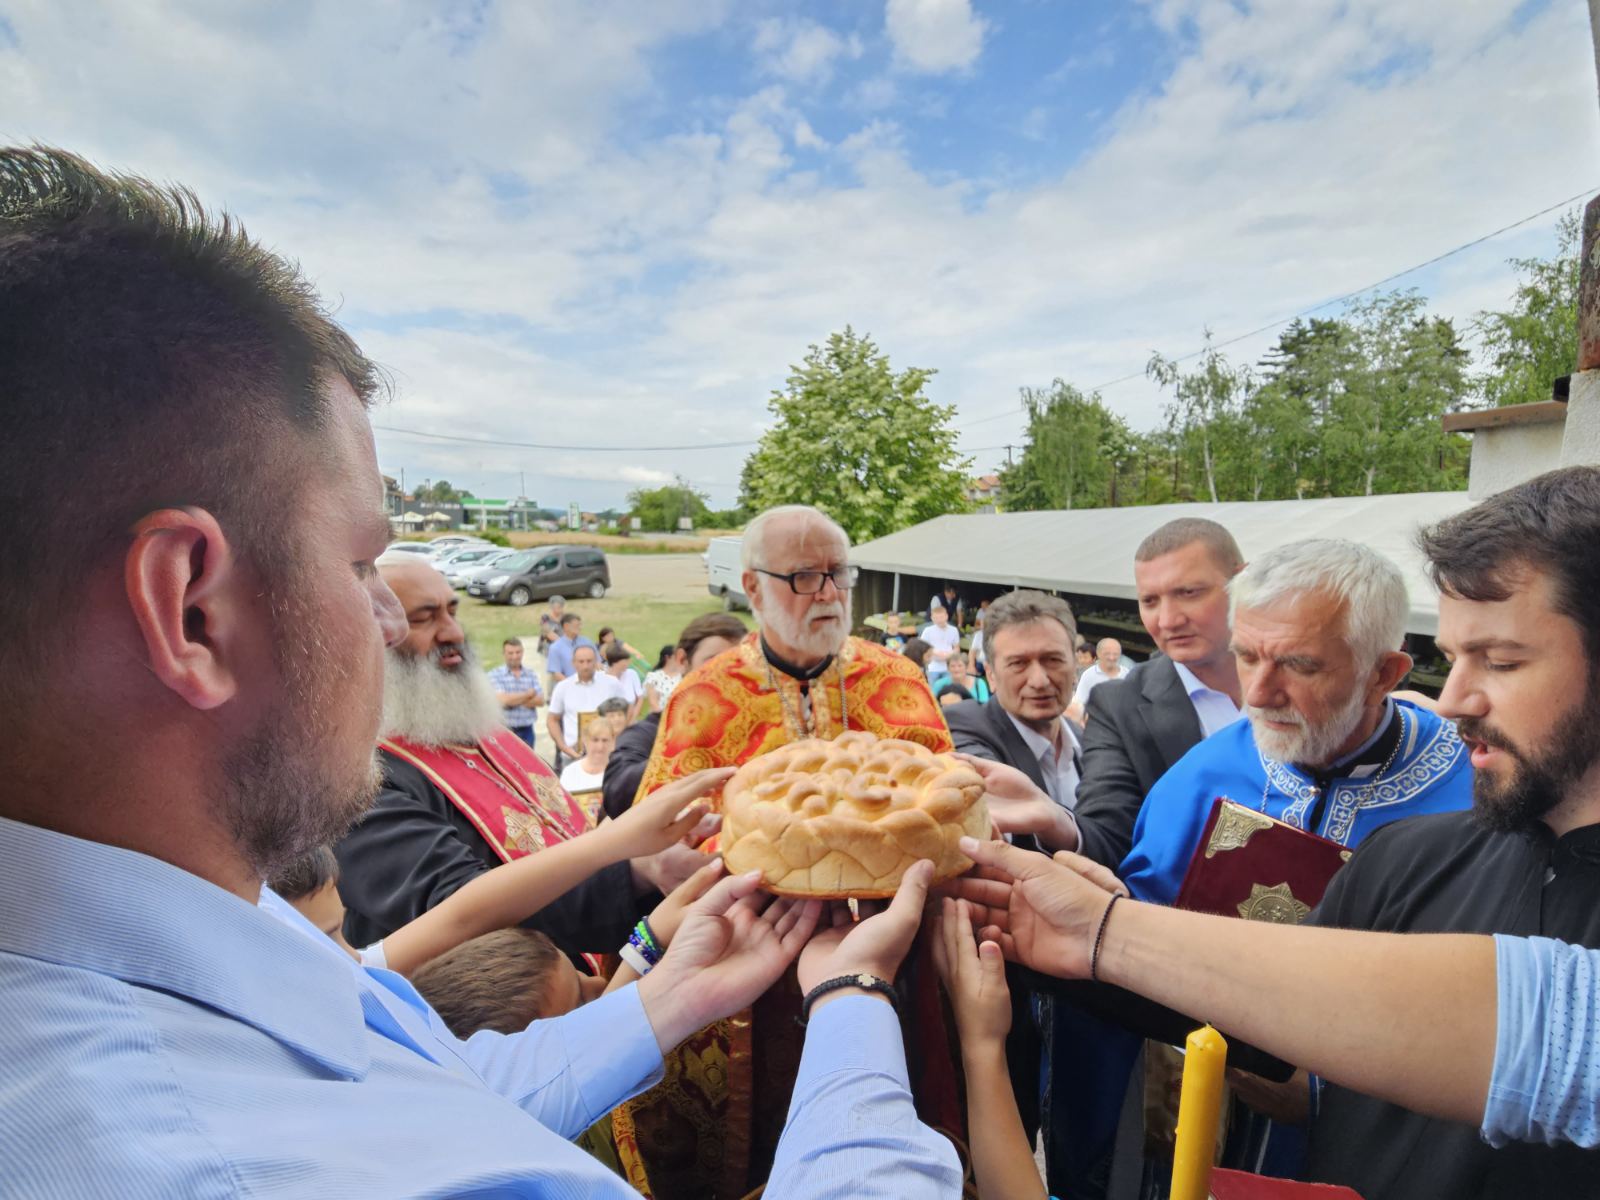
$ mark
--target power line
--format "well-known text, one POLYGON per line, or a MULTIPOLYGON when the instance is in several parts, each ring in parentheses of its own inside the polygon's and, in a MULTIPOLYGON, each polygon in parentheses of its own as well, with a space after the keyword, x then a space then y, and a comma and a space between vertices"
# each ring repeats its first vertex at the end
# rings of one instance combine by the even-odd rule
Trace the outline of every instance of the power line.
POLYGON ((524 448, 551 451, 590 452, 618 451, 627 452, 671 452, 752 447, 758 445, 757 441, 706 443, 683 445, 623 446, 615 445, 558 445, 496 439, 475 438, 378 425, 373 425, 374 430, 433 440, 448 441, 495 448, 524 448))
MULTIPOLYGON (((1199 357, 1209 351, 1235 344, 1326 308, 1345 303, 1363 294, 1433 265, 1564 207, 1593 195, 1599 188, 1589 188, 1584 191, 1448 250, 1425 261, 1392 274, 1374 283, 1267 323, 1256 328, 1176 357, 1169 361, 1180 362, 1199 357)), ((1084 391, 1092 393, 1143 377, 1147 374, 1141 369, 1089 387, 1084 391)), ((975 425, 1018 415, 1017 409, 981 417, 965 422, 967 426, 975 425)))
MULTIPOLYGON (((1196 358, 1209 351, 1232 345, 1329 307, 1345 303, 1363 294, 1438 263, 1593 194, 1600 189, 1591 188, 1368 285, 1225 339, 1178 356, 1170 361, 1181 362, 1196 358)), ((669 445, 564 445, 469 437, 396 427, 375 425, 374 429, 403 436, 496 448, 512 448, 562 452, 593 453, 605 452, 658 453, 750 448, 760 444, 755 440, 669 445)), ((1086 391, 1098 392, 1145 376, 1146 371, 1138 370, 1090 386, 1086 391)), ((965 427, 1018 416, 1018 410, 1007 410, 963 422, 965 427)), ((1004 445, 978 448, 972 452, 1008 448, 1004 445)))

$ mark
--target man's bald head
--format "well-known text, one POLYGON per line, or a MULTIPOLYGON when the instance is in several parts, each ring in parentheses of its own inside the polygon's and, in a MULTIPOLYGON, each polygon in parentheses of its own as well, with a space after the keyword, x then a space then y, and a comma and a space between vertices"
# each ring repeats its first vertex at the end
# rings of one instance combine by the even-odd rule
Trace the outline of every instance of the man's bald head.
POLYGON ((1107 637, 1100 640, 1096 645, 1095 649, 1097 662, 1102 671, 1109 672, 1116 670, 1120 662, 1122 654, 1122 648, 1119 641, 1114 638, 1107 637))

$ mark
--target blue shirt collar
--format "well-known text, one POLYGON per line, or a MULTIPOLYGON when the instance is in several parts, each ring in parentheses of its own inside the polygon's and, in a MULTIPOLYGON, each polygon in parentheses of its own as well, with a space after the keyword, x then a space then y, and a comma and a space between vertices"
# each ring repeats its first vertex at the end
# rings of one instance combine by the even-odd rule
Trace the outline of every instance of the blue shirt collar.
POLYGON ((356 965, 334 943, 268 891, 260 908, 169 863, 143 854, 0 818, 0 950, 109 976, 135 986, 161 990, 217 1010, 246 1023, 346 1078, 362 1079, 370 1067, 356 965))

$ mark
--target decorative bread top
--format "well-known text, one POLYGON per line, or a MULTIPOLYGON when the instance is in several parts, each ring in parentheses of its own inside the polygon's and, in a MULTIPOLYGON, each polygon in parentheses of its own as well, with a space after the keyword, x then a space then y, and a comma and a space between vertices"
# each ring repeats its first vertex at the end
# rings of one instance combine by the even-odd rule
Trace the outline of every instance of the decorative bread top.
POLYGON ((949 754, 937 754, 911 741, 878 738, 864 731, 848 731, 831 741, 808 739, 781 747, 746 763, 724 787, 721 844, 730 873, 761 869, 766 890, 780 894, 830 898, 891 896, 906 869, 921 858, 934 860, 936 882, 960 874, 972 865, 956 846, 961 836, 987 837, 991 829, 979 774, 949 754))

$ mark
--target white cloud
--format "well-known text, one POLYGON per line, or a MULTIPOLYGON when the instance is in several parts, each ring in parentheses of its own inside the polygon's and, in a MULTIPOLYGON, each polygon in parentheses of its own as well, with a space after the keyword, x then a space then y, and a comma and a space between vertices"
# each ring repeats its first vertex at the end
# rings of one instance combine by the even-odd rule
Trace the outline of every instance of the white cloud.
MULTIPOLYGON (((754 440, 767 420, 766 398, 809 344, 848 324, 873 335, 897 365, 939 368, 929 392, 962 414, 970 447, 1017 440, 1016 387, 1061 376, 1085 386, 1141 369, 1150 352, 1191 350, 1207 324, 1224 337, 1379 278, 1598 182, 1584 149, 1600 137, 1586 19, 1581 7, 1553 4, 1513 24, 1514 0, 1463 6, 1450 0, 1305 0, 1293 6, 1170 0, 1158 15, 1183 33, 1171 71, 1120 106, 1072 166, 1006 187, 918 158, 919 139, 889 77, 874 81, 883 108, 835 110, 824 125, 806 88, 786 82, 676 110, 650 69, 663 45, 716 24, 721 12, 696 0, 590 10, 475 7, 463 26, 419 1, 356 13, 339 4, 207 19, 178 4, 88 9, 65 0, 12 14, 19 49, 0 49, 0 139, 54 141, 116 165, 188 182, 301 262, 399 384, 377 423, 498 441, 489 447, 378 433, 383 466, 507 495, 521 483, 542 502, 603 507, 679 471, 731 504, 743 450, 621 455, 530 450, 504 443, 673 445, 754 440)), ((1436 276, 1435 310, 1462 319, 1509 292, 1508 254, 1547 253, 1554 219, 1461 256, 1436 276)), ((1143 380, 1106 393, 1137 427, 1157 420, 1162 398, 1143 380)), ((1249 360, 1272 342, 1270 333, 1229 352, 1249 360)))
POLYGON ((823 82, 831 75, 835 61, 841 57, 859 58, 864 50, 859 36, 844 37, 827 27, 807 18, 768 18, 758 24, 753 44, 764 68, 770 73, 795 83, 823 82))
POLYGON ((887 33, 893 45, 897 62, 914 71, 931 74, 965 70, 971 67, 980 55, 988 23, 973 12, 970 0, 887 0, 885 21, 887 33))

